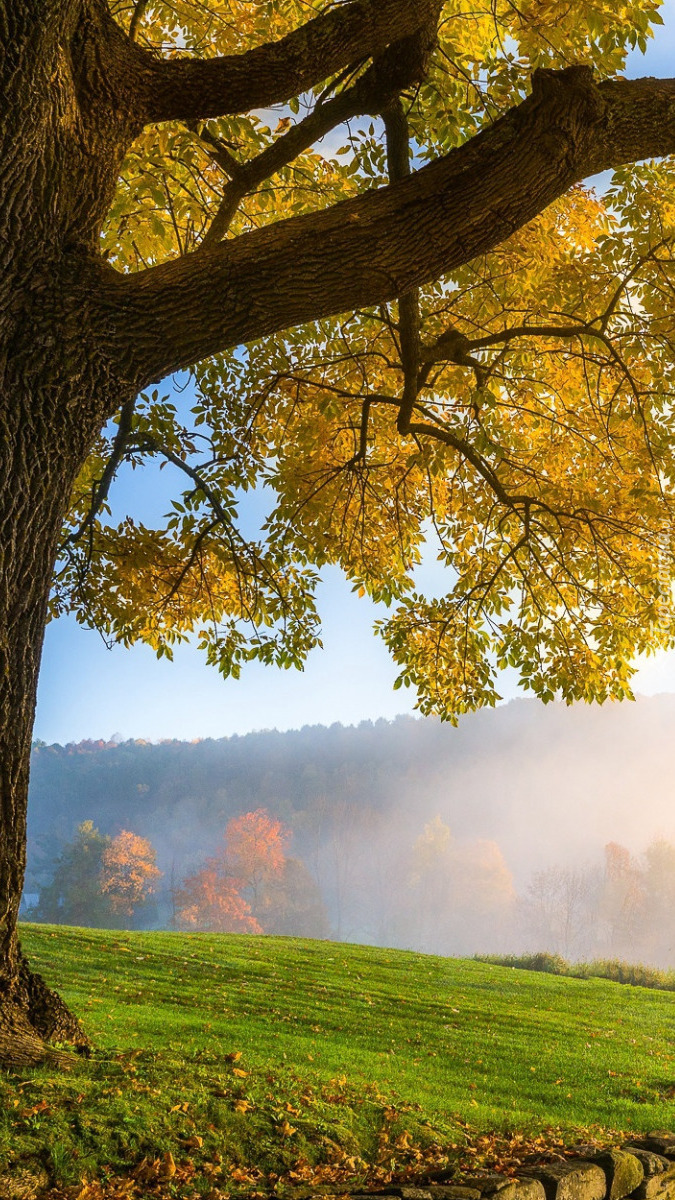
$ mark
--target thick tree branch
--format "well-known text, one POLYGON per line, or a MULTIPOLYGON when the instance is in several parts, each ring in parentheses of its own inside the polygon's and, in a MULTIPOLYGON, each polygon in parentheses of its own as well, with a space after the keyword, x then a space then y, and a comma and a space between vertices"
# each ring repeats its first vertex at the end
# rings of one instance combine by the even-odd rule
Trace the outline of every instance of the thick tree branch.
POLYGON ((214 157, 230 177, 217 212, 200 246, 201 250, 213 247, 224 237, 243 198, 337 126, 359 114, 381 112, 397 94, 423 78, 431 45, 428 31, 394 43, 361 77, 355 84, 331 99, 317 105, 306 117, 249 162, 238 164, 227 148, 207 134, 207 139, 213 147, 214 157))
POLYGON ((148 6, 149 0, 136 0, 129 27, 128 36, 131 42, 135 41, 137 36, 141 21, 148 6))
POLYGON ((460 148, 404 180, 319 213, 290 219, 221 244, 209 253, 191 255, 128 277, 107 273, 105 321, 115 323, 118 346, 129 375, 139 387, 229 347, 305 322, 393 299, 494 248, 584 177, 629 161, 675 153, 675 80, 610 81, 596 86, 588 68, 573 68, 560 72, 536 72, 532 96, 460 148))
POLYGON ((437 21, 441 0, 351 0, 336 5, 277 42, 265 44, 243 54, 209 59, 182 59, 162 60, 146 52, 139 75, 146 118, 150 122, 205 119, 242 112, 283 102, 309 89, 352 63, 382 54, 388 45, 412 35, 437 21))

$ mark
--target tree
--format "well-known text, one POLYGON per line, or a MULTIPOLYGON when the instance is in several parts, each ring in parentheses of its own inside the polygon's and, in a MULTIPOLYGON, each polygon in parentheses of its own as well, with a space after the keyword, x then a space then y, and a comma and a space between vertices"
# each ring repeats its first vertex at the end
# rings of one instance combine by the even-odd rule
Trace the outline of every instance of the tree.
POLYGON ((207 859, 203 867, 194 875, 187 878, 177 893, 176 904, 179 923, 184 927, 220 932, 239 932, 262 933, 267 912, 284 893, 284 876, 287 865, 285 850, 290 835, 281 822, 269 816, 265 810, 259 809, 229 820, 219 853, 207 859), (271 881, 277 882, 277 889, 271 893, 268 886, 271 881))
POLYGON ((233 675, 247 658, 299 666, 320 637, 314 597, 318 567, 339 562, 355 586, 394 606, 381 631, 423 707, 449 716, 496 698, 495 668, 508 662, 538 696, 594 699, 627 694, 634 652, 672 642, 672 189, 669 163, 628 164, 669 154, 675 146, 675 83, 618 78, 627 45, 645 45, 658 0, 578 0, 574 3, 486 0, 468 13, 454 0, 348 0, 338 5, 293 0, 0 0, 0 405, 2 569, 0 575, 0 1056, 6 1061, 39 1061, 49 1038, 82 1040, 77 1022, 24 962, 16 930, 23 872, 30 735, 45 619, 70 608, 118 642, 147 639, 161 655, 196 629, 210 660, 233 675), (164 527, 106 523, 110 487, 122 462, 165 462, 186 480, 164 527), (451 572, 448 596, 428 599, 416 593, 412 572, 431 521, 451 572), (276 498, 260 540, 247 540, 237 524, 237 498, 262 482, 276 498), (178 369, 193 372, 194 405, 181 413, 155 387, 178 369), (577 185, 606 167, 619 169, 604 201, 577 185), (344 156, 320 140, 346 122, 344 156), (258 114, 280 104, 275 128, 258 114))
POLYGON ((413 843, 409 886, 400 920, 400 937, 412 929, 414 943, 433 953, 461 955, 502 949, 504 938, 511 934, 515 896, 512 877, 497 842, 481 839, 461 843, 454 840, 449 826, 437 814, 413 843))
POLYGON ((103 857, 112 840, 98 831, 90 820, 80 823, 73 840, 65 845, 56 862, 51 882, 41 890, 36 916, 38 920, 87 927, 106 927, 110 921, 110 905, 101 888, 101 876, 103 857))
POLYGON ((672 967, 675 960, 675 938, 673 934, 673 922, 675 918, 675 846, 661 837, 653 840, 644 852, 642 877, 643 901, 643 935, 648 961, 663 967, 672 967))
POLYGON ((127 830, 123 830, 103 848, 100 878, 100 890, 108 899, 113 913, 127 918, 132 917, 138 908, 146 902, 155 890, 155 883, 162 873, 156 866, 156 853, 149 840, 127 830))
POLYGON ((262 929, 251 911, 251 907, 241 894, 239 881, 225 874, 222 862, 213 857, 194 875, 185 879, 182 886, 176 893, 176 903, 177 921, 180 927, 211 932, 261 933, 262 929))
POLYGON ((64 847, 56 863, 51 883, 41 889, 37 915, 38 920, 80 926, 109 928, 118 926, 120 918, 128 919, 146 902, 154 890, 154 883, 161 874, 155 864, 155 852, 149 840, 124 829, 114 838, 100 833, 90 820, 80 824, 73 840, 64 847))
POLYGON ((605 847, 605 864, 600 893, 598 919, 605 936, 604 952, 620 958, 635 957, 636 948, 646 932, 644 920, 645 914, 645 900, 643 872, 626 847, 611 841, 605 847))
POLYGON ((554 866, 535 873, 530 884, 524 906, 526 920, 535 949, 548 951, 566 958, 584 958, 596 948, 599 905, 602 883, 600 873, 592 868, 554 866))
POLYGON ((266 883, 282 874, 286 861, 285 851, 291 834, 278 819, 273 818, 262 808, 232 819, 227 824, 224 837, 225 845, 223 860, 226 870, 242 881, 241 885, 248 893, 254 912, 258 911, 264 903, 263 890, 266 883))
POLYGON ((319 887, 304 863, 296 857, 287 857, 279 875, 270 879, 266 888, 265 923, 265 932, 269 934, 320 939, 328 939, 331 934, 330 924, 319 887))

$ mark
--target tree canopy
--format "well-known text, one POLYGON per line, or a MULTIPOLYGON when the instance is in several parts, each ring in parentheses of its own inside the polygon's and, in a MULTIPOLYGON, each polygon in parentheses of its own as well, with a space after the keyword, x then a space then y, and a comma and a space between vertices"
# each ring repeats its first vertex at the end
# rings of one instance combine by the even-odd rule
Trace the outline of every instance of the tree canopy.
POLYGON ((675 81, 621 79, 628 49, 644 47, 660 15, 657 0, 477 0, 357 0, 329 5, 309 0, 138 0, 93 4, 91 18, 137 111, 137 135, 124 160, 101 236, 103 305, 138 395, 126 399, 102 431, 78 478, 62 539, 52 611, 71 611, 126 645, 142 639, 167 656, 177 640, 194 634, 222 673, 236 675, 249 658, 298 667, 321 638, 315 591, 322 566, 338 563, 357 590, 389 606, 378 628, 423 710, 449 717, 497 699, 497 668, 511 665, 536 696, 586 700, 628 696, 634 655, 673 643, 671 588, 673 569, 673 165, 665 156, 675 149, 675 81), (165 521, 150 529, 131 514, 120 525, 109 520, 111 487, 122 462, 171 464, 184 480, 165 521), (428 538, 447 567, 446 594, 426 597, 417 590, 414 572, 428 538), (270 500, 261 533, 251 538, 237 519, 242 500, 255 487, 270 500), (182 400, 159 383, 173 371, 190 371, 182 400), (615 172, 601 192, 581 181, 609 167, 615 172))

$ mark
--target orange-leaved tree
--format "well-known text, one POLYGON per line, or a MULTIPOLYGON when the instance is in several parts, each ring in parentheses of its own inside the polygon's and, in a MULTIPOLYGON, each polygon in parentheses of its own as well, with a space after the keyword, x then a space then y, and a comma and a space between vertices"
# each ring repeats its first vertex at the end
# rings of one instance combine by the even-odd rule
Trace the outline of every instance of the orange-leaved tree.
POLYGON ((263 809, 258 809, 231 820, 226 827, 225 836, 226 858, 232 870, 243 882, 243 886, 250 896, 254 910, 259 907, 265 883, 281 874, 284 868, 290 833, 279 820, 272 817, 263 809))
POLYGON ((257 920, 252 914, 250 905, 241 894, 241 882, 227 874, 222 858, 214 857, 206 862, 202 868, 193 875, 186 878, 175 894, 176 916, 179 927, 214 932, 261 933, 262 929, 257 920))
POLYGON ((157 881, 162 873, 156 866, 156 853, 149 840, 128 830, 123 830, 103 849, 100 882, 101 892, 108 897, 112 911, 120 916, 129 917, 154 893, 157 881))
POLYGON ((272 817, 262 808, 229 820, 225 830, 222 846, 218 854, 209 858, 198 872, 184 881, 177 893, 177 910, 179 923, 185 926, 229 932, 264 932, 261 918, 272 902, 265 885, 282 875, 287 862, 285 851, 291 835, 280 821, 272 817))

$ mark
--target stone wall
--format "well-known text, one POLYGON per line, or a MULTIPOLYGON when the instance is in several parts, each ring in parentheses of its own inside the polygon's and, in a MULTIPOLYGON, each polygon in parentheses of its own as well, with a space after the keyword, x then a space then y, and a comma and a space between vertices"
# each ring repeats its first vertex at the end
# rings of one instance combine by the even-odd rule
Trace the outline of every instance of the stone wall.
MULTIPOLYGON (((380 1200, 515 1200, 624 1200, 630 1196, 634 1200, 675 1200, 675 1134, 663 1131, 656 1131, 645 1136, 636 1137, 618 1149, 580 1151, 579 1156, 539 1166, 521 1167, 516 1178, 496 1174, 470 1175, 451 1181, 414 1186, 392 1186, 377 1194, 380 1200)), ((374 1193, 353 1194, 352 1200, 372 1200, 374 1193)))

